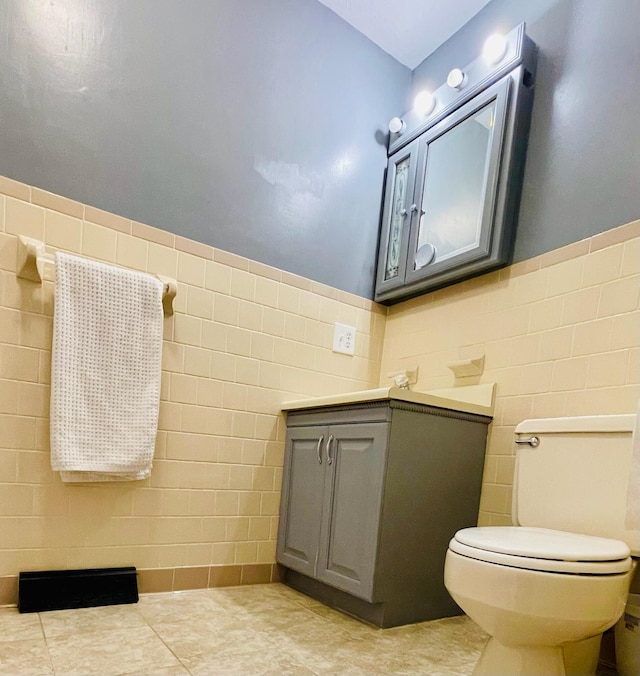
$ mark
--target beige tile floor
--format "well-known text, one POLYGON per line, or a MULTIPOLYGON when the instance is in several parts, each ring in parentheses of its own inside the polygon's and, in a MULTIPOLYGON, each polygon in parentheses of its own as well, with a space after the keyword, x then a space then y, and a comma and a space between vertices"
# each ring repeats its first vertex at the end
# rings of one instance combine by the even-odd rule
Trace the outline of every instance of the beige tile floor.
POLYGON ((0 608, 0 674, 16 676, 45 674, 167 676, 190 675, 355 675, 398 674, 443 675, 470 674, 487 637, 468 617, 457 617, 383 630, 376 629, 330 609, 280 584, 270 584, 142 596, 138 604, 24 614, 19 614, 16 608, 0 608))

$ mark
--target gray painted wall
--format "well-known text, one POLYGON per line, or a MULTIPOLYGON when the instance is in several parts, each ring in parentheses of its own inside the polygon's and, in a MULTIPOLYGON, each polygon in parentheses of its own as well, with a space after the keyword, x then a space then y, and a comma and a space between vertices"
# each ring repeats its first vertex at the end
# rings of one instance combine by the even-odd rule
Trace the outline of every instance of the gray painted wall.
POLYGON ((386 152, 386 126, 389 118, 404 111, 418 89, 440 85, 452 67, 465 65, 479 54, 486 36, 496 30, 506 31, 523 21, 540 50, 535 100, 514 260, 522 260, 640 217, 640 132, 638 125, 640 90, 634 77, 640 70, 640 1, 631 0, 494 0, 411 74, 405 68, 315 0, 0 0, 0 174, 7 176, 366 297, 371 297, 386 152))
POLYGON ((463 66, 481 53, 483 42, 493 32, 506 32, 524 20, 527 25, 527 32, 539 47, 536 89, 514 256, 514 260, 523 260, 640 218, 640 89, 636 76, 640 71, 640 1, 632 0, 493 0, 457 33, 414 70, 411 99, 423 88, 435 88, 444 82, 450 68, 463 66))
POLYGON ((406 107, 412 73, 315 0, 0 0, 0 174, 367 297, 372 295, 383 176, 386 163, 386 128, 389 118, 406 107))

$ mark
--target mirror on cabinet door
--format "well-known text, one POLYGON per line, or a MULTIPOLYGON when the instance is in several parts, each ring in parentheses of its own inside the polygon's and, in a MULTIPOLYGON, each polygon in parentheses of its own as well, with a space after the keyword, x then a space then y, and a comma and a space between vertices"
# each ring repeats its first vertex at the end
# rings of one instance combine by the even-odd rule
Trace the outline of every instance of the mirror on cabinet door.
POLYGON ((496 109, 494 100, 428 143, 419 221, 416 228, 417 240, 412 252, 415 271, 431 263, 439 263, 477 248, 480 243, 484 196, 486 191, 492 154, 498 144, 493 143, 496 109))

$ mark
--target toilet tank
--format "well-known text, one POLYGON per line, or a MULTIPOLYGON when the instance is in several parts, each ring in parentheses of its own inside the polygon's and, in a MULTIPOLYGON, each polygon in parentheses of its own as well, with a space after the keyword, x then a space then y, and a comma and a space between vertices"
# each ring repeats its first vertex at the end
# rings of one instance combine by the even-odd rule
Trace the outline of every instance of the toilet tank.
POLYGON ((640 533, 625 529, 628 479, 631 465, 632 435, 636 415, 603 415, 597 416, 554 418, 525 420, 516 427, 516 461, 512 510, 513 521, 516 525, 547 528, 617 539, 626 542, 634 554, 640 553, 640 533), (539 445, 535 447, 523 442, 532 437, 539 438, 539 445))

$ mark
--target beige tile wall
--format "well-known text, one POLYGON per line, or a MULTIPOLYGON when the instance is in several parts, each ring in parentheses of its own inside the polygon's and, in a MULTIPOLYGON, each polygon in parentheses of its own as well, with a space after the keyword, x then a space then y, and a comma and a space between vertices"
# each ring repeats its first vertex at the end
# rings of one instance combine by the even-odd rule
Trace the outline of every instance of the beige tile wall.
POLYGON ((155 572, 145 577, 144 586, 150 589, 263 581, 274 560, 285 429, 279 407, 282 400, 368 388, 378 384, 386 310, 366 300, 226 252, 0 177, 0 597, 15 594, 15 574, 24 570, 132 565, 155 572), (175 316, 165 319, 161 405, 156 455, 150 480, 118 485, 78 486, 63 485, 49 466, 48 413, 54 283, 37 284, 16 278, 16 244, 19 233, 45 241, 48 247, 178 279, 175 316), (331 353, 333 323, 337 321, 357 326, 356 356, 331 353))
POLYGON ((423 390, 475 382, 496 382, 497 388, 495 418, 490 430, 481 503, 480 524, 509 524, 514 460, 512 438, 515 425, 525 418, 606 413, 635 413, 640 392, 640 221, 636 221, 507 268, 391 307, 387 319, 381 371, 381 383, 388 372, 419 366, 419 380, 414 389, 423 390), (483 376, 455 381, 447 363, 484 354, 486 358, 483 376))
POLYGON ((0 603, 15 600, 16 575, 20 570, 135 565, 144 572, 139 582, 142 592, 272 580, 285 428, 278 409, 282 400, 361 389, 388 383, 386 373, 419 366, 419 391, 454 384, 447 362, 486 354, 483 376, 456 383, 497 382, 496 418, 491 427, 482 498, 480 523, 508 523, 513 463, 511 438, 515 424, 526 417, 634 411, 640 390, 640 225, 637 221, 505 269, 393 306, 388 310, 363 299, 226 252, 0 177, 0 603), (58 249, 178 279, 175 316, 165 320, 162 400, 156 457, 151 478, 143 483, 91 487, 63 485, 49 467, 48 409, 53 290, 51 280, 42 286, 15 278, 17 234, 45 240, 50 250, 58 249), (356 357, 330 352, 334 321, 357 325, 356 357))

